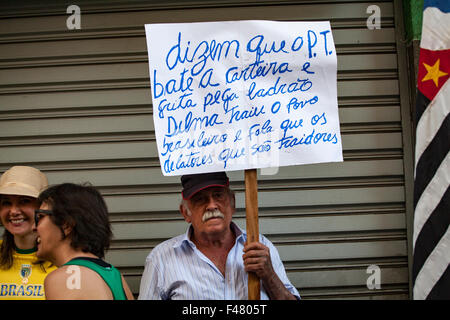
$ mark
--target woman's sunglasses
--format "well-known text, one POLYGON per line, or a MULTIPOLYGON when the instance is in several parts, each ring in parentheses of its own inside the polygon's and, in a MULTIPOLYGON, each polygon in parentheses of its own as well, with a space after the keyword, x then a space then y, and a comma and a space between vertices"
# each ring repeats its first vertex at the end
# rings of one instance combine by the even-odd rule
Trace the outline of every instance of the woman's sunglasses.
POLYGON ((36 228, 37 227, 40 220, 43 217, 47 215, 53 215, 53 212, 49 210, 46 210, 38 209, 36 210, 35 211, 34 219, 35 223, 36 228))

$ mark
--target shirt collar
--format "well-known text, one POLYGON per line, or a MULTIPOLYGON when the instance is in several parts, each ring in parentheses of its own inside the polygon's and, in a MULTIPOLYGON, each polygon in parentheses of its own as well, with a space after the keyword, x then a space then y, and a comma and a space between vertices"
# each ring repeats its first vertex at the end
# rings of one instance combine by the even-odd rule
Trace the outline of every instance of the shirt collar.
POLYGON ((20 254, 31 254, 36 252, 37 250, 37 248, 25 249, 21 249, 15 246, 15 251, 20 254))
MULTIPOLYGON (((190 236, 193 230, 192 225, 190 224, 187 229, 185 233, 179 237, 179 239, 174 243, 173 247, 176 248, 180 247, 183 245, 188 245, 193 248, 196 245, 190 240, 190 236)), ((236 238, 236 242, 240 242, 245 243, 245 242, 247 238, 246 232, 233 222, 231 222, 231 227, 234 232, 235 232, 236 238)))

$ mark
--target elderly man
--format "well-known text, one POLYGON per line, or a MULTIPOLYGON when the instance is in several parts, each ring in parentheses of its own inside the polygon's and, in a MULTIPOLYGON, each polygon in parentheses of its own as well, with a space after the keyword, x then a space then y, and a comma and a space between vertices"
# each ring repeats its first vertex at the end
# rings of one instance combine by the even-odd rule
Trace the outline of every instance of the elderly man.
POLYGON ((260 234, 260 243, 246 243, 246 234, 232 220, 232 216, 235 211, 235 197, 229 186, 229 180, 224 172, 181 176, 183 201, 179 209, 186 222, 191 223, 186 233, 163 242, 153 249, 146 259, 145 269, 141 281, 139 299, 224 300, 247 299, 248 272, 255 272, 262 282, 261 291, 261 299, 300 299, 298 292, 288 279, 277 250, 269 240, 260 234))

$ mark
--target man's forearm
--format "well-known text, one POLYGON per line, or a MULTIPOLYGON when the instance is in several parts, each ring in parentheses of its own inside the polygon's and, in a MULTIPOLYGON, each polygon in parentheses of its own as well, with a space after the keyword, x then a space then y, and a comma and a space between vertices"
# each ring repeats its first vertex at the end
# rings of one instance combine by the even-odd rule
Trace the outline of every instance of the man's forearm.
POLYGON ((262 281, 264 287, 268 295, 271 300, 296 300, 296 298, 284 285, 277 275, 275 274, 276 275, 272 276, 267 279, 262 281))

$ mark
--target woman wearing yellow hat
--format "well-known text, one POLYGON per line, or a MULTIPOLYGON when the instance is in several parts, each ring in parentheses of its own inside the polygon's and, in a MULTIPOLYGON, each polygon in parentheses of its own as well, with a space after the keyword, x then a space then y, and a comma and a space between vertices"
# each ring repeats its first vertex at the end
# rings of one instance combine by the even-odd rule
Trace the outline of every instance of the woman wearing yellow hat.
POLYGON ((28 300, 45 299, 44 287, 43 285, 45 276, 56 268, 48 262, 38 261, 36 254, 36 234, 33 230, 35 209, 39 208, 38 197, 39 193, 47 187, 48 183, 46 176, 40 170, 27 166, 13 166, 0 177, 0 220, 5 229, 2 240, 0 240, 0 299, 24 299, 28 300))

